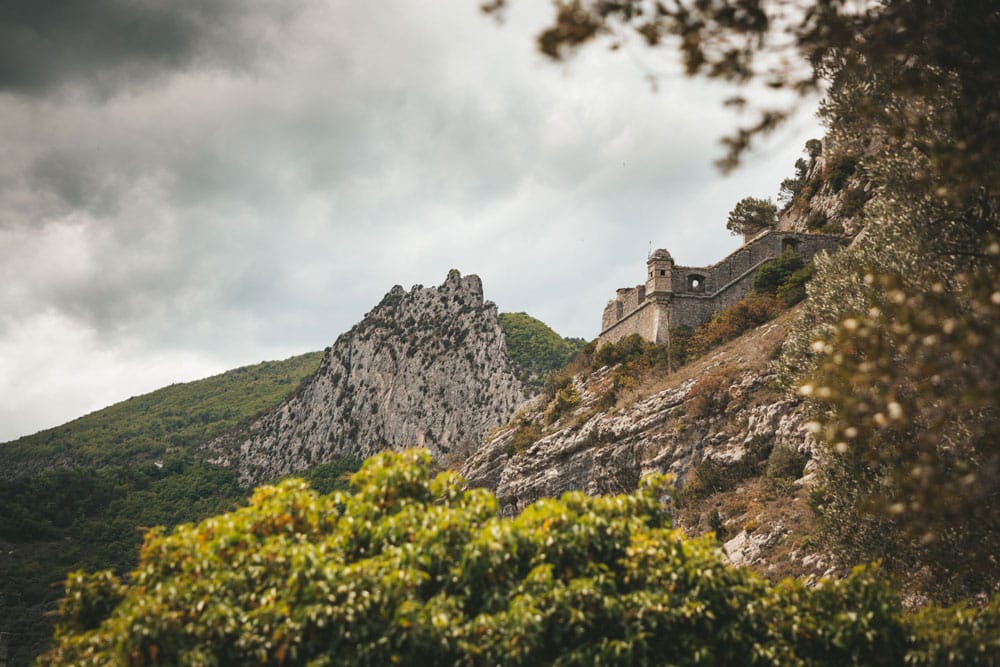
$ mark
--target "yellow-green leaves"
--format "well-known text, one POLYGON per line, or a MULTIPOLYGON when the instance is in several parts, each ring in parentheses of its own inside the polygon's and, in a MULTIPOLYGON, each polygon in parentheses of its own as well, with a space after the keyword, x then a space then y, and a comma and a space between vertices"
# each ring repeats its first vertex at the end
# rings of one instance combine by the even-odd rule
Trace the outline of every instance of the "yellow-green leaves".
POLYGON ((773 587, 750 571, 730 567, 711 540, 689 540, 670 526, 668 510, 662 503, 670 478, 653 476, 629 495, 592 497, 576 492, 535 503, 517 518, 499 517, 494 496, 482 490, 465 491, 453 472, 434 475, 426 451, 374 456, 353 479, 355 494, 318 495, 297 479, 256 490, 248 507, 170 532, 149 531, 139 565, 125 585, 106 573, 74 575, 69 582, 56 646, 41 664, 183 664, 467 665, 730 664, 899 664, 912 646, 931 661, 943 654, 936 641, 959 644, 962 656, 989 657, 996 644, 973 644, 971 628, 996 628, 996 616, 980 619, 969 611, 941 617, 963 625, 953 630, 907 624, 895 595, 873 571, 859 571, 843 582, 825 582, 813 590, 793 581, 773 587))

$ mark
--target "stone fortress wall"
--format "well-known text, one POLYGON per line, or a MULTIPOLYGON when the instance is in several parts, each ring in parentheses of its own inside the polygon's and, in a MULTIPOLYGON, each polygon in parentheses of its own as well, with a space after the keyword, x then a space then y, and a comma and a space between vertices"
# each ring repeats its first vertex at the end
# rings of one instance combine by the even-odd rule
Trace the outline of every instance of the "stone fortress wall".
POLYGON ((684 326, 695 327, 709 320, 714 314, 744 298, 752 288, 757 269, 765 262, 778 256, 786 249, 791 249, 809 260, 819 251, 833 252, 845 244, 847 240, 839 236, 767 230, 745 240, 744 245, 717 263, 706 267, 692 267, 675 265, 667 250, 655 250, 647 261, 647 283, 631 288, 621 288, 604 309, 599 344, 615 342, 634 333, 659 344, 666 342, 668 331, 684 326))

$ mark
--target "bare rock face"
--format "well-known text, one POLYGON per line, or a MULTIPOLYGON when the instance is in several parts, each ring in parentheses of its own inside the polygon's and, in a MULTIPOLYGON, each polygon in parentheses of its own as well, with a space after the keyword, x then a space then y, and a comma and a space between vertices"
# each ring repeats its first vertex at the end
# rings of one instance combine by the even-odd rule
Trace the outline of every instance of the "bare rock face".
POLYGON ((734 564, 747 565, 776 580, 788 575, 812 577, 832 574, 832 558, 810 539, 814 522, 808 505, 810 491, 815 485, 818 446, 812 434, 808 406, 778 386, 769 364, 775 349, 785 337, 794 313, 788 313, 674 373, 648 377, 630 390, 610 393, 630 371, 625 367, 606 367, 573 376, 571 385, 552 397, 540 396, 522 407, 509 424, 493 432, 466 461, 460 471, 470 485, 493 490, 505 515, 517 515, 538 498, 558 496, 567 491, 582 491, 592 495, 631 492, 645 474, 672 473, 678 482, 675 525, 694 535, 712 531, 725 542, 725 551, 734 564), (557 409, 560 395, 573 398, 557 409))
POLYGON ((342 456, 365 458, 382 450, 418 446, 427 447, 435 457, 474 446, 491 430, 507 422, 524 396, 510 363, 495 304, 483 301, 481 280, 475 274, 463 277, 454 269, 439 288, 415 286, 408 292, 396 285, 365 318, 328 348, 318 372, 294 397, 242 430, 229 434, 208 444, 214 461, 236 467, 243 482, 260 482, 342 456))
POLYGON ((668 471, 683 480, 701 460, 710 459, 721 465, 732 465, 744 459, 752 442, 764 440, 771 446, 811 453, 813 440, 805 428, 804 407, 795 400, 777 400, 759 394, 773 377, 754 371, 745 371, 727 379, 727 405, 714 414, 692 415, 687 411, 697 381, 690 380, 613 411, 596 410, 604 384, 601 372, 575 381, 575 388, 582 401, 574 411, 550 426, 550 430, 520 453, 512 445, 524 423, 541 423, 545 406, 539 398, 524 408, 512 423, 486 440, 460 470, 471 486, 487 487, 495 492, 505 513, 514 515, 539 498, 557 496, 568 490, 580 490, 592 495, 633 491, 643 474, 668 471))
MULTIPOLYGON (((669 472, 683 482, 698 464, 707 459, 723 467, 737 465, 755 447, 788 449, 810 456, 816 443, 806 427, 805 408, 799 401, 771 388, 774 380, 766 360, 744 358, 733 351, 737 341, 709 357, 700 368, 645 397, 617 402, 619 406, 610 408, 603 401, 612 382, 613 367, 573 378, 573 387, 580 403, 551 423, 545 424, 545 397, 539 397, 522 408, 510 424, 492 434, 462 466, 461 472, 470 485, 494 490, 505 514, 517 514, 533 501, 575 489, 591 494, 632 492, 643 475, 653 472, 669 472), (526 446, 518 442, 530 428, 536 434, 526 446)), ((749 346, 767 350, 783 338, 785 329, 774 322, 751 335, 749 346)))

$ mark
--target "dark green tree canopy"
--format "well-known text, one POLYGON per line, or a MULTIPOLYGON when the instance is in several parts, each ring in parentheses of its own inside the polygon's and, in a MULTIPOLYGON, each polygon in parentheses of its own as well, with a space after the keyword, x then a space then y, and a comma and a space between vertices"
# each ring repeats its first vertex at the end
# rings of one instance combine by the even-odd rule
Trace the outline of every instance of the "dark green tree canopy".
POLYGON ((737 203, 728 216, 726 228, 734 235, 751 234, 774 226, 777 220, 777 206, 769 199, 763 199, 751 197, 746 197, 737 203))

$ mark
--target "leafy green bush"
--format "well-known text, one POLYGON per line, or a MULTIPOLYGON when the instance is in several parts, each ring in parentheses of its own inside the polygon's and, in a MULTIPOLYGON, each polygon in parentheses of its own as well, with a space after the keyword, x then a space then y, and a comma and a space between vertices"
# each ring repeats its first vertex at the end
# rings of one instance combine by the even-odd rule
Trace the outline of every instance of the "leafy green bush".
POLYGON ((726 373, 705 373, 692 386, 687 394, 684 404, 686 414, 694 419, 713 416, 724 410, 731 397, 729 391, 732 380, 726 373))
POLYGON ((822 211, 817 210, 815 211, 811 211, 806 220, 806 228, 810 231, 817 231, 824 227, 828 222, 828 216, 822 211))
POLYGON ((540 426, 528 420, 522 420, 510 441, 510 453, 516 456, 520 456, 526 452, 528 448, 542 436, 542 431, 540 426))
POLYGON ((722 541, 725 539, 726 534, 726 530, 723 519, 717 509, 713 509, 709 515, 708 522, 710 528, 715 535, 717 540, 722 541))
POLYGON ((362 460, 351 457, 342 457, 333 461, 316 465, 298 475, 319 493, 328 493, 338 490, 347 490, 349 486, 348 477, 360 468, 362 460))
POLYGON ((688 347, 689 341, 694 332, 694 328, 684 325, 671 330, 670 335, 670 346, 671 362, 674 367, 679 367, 686 363, 688 359, 688 347))
POLYGON ((806 289, 806 285, 813 277, 815 270, 814 266, 811 262, 790 274, 777 288, 774 295, 779 299, 787 306, 791 306, 805 299, 807 295, 806 289))
POLYGON ((124 588, 121 583, 111 571, 105 570, 91 574, 81 571, 70 573, 66 581, 66 589, 69 594, 61 601, 60 608, 61 621, 57 628, 56 633, 68 633, 74 631, 96 629, 124 598, 124 588))
POLYGON ((803 257, 791 249, 786 249, 778 256, 761 264, 754 277, 753 290, 759 293, 774 295, 780 287, 786 283, 790 276, 804 267, 806 263, 803 257))
POLYGON ((826 223, 818 230, 820 233, 834 235, 844 235, 845 231, 843 224, 839 221, 832 221, 826 223))
POLYGON ((644 366, 666 365, 666 351, 664 347, 648 341, 637 334, 633 334, 613 343, 606 343, 598 348, 592 358, 590 370, 597 370, 603 366, 633 362, 638 362, 644 366))
POLYGON ((765 473, 768 478, 780 478, 797 479, 802 476, 805 466, 808 461, 809 456, 789 447, 776 447, 772 450, 768 459, 765 473))
POLYGON ((844 216, 850 218, 859 214, 870 197, 870 195, 863 187, 854 187, 847 191, 844 196, 844 200, 841 211, 844 216))
POLYGON ((913 619, 903 615, 896 594, 872 569, 859 569, 842 581, 822 580, 811 588, 791 579, 772 587, 752 571, 730 567, 713 541, 687 538, 670 527, 669 512, 661 500, 669 485, 665 477, 651 477, 629 496, 589 497, 577 492, 534 503, 516 518, 500 518, 496 499, 484 490, 464 490, 461 478, 449 471, 433 477, 426 452, 385 453, 369 460, 353 478, 354 494, 319 495, 295 479, 258 489, 246 508, 166 533, 157 529, 147 534, 137 569, 121 588, 90 584, 95 578, 74 577, 69 581, 57 645, 39 664, 291 664, 332 665, 432 664, 492 665, 695 664, 930 664, 952 653, 972 662, 996 659, 1000 646, 995 630, 1000 613, 996 603, 982 612, 929 612, 913 619), (100 609, 89 598, 120 603, 94 628, 90 616, 81 624, 76 609, 100 609))

